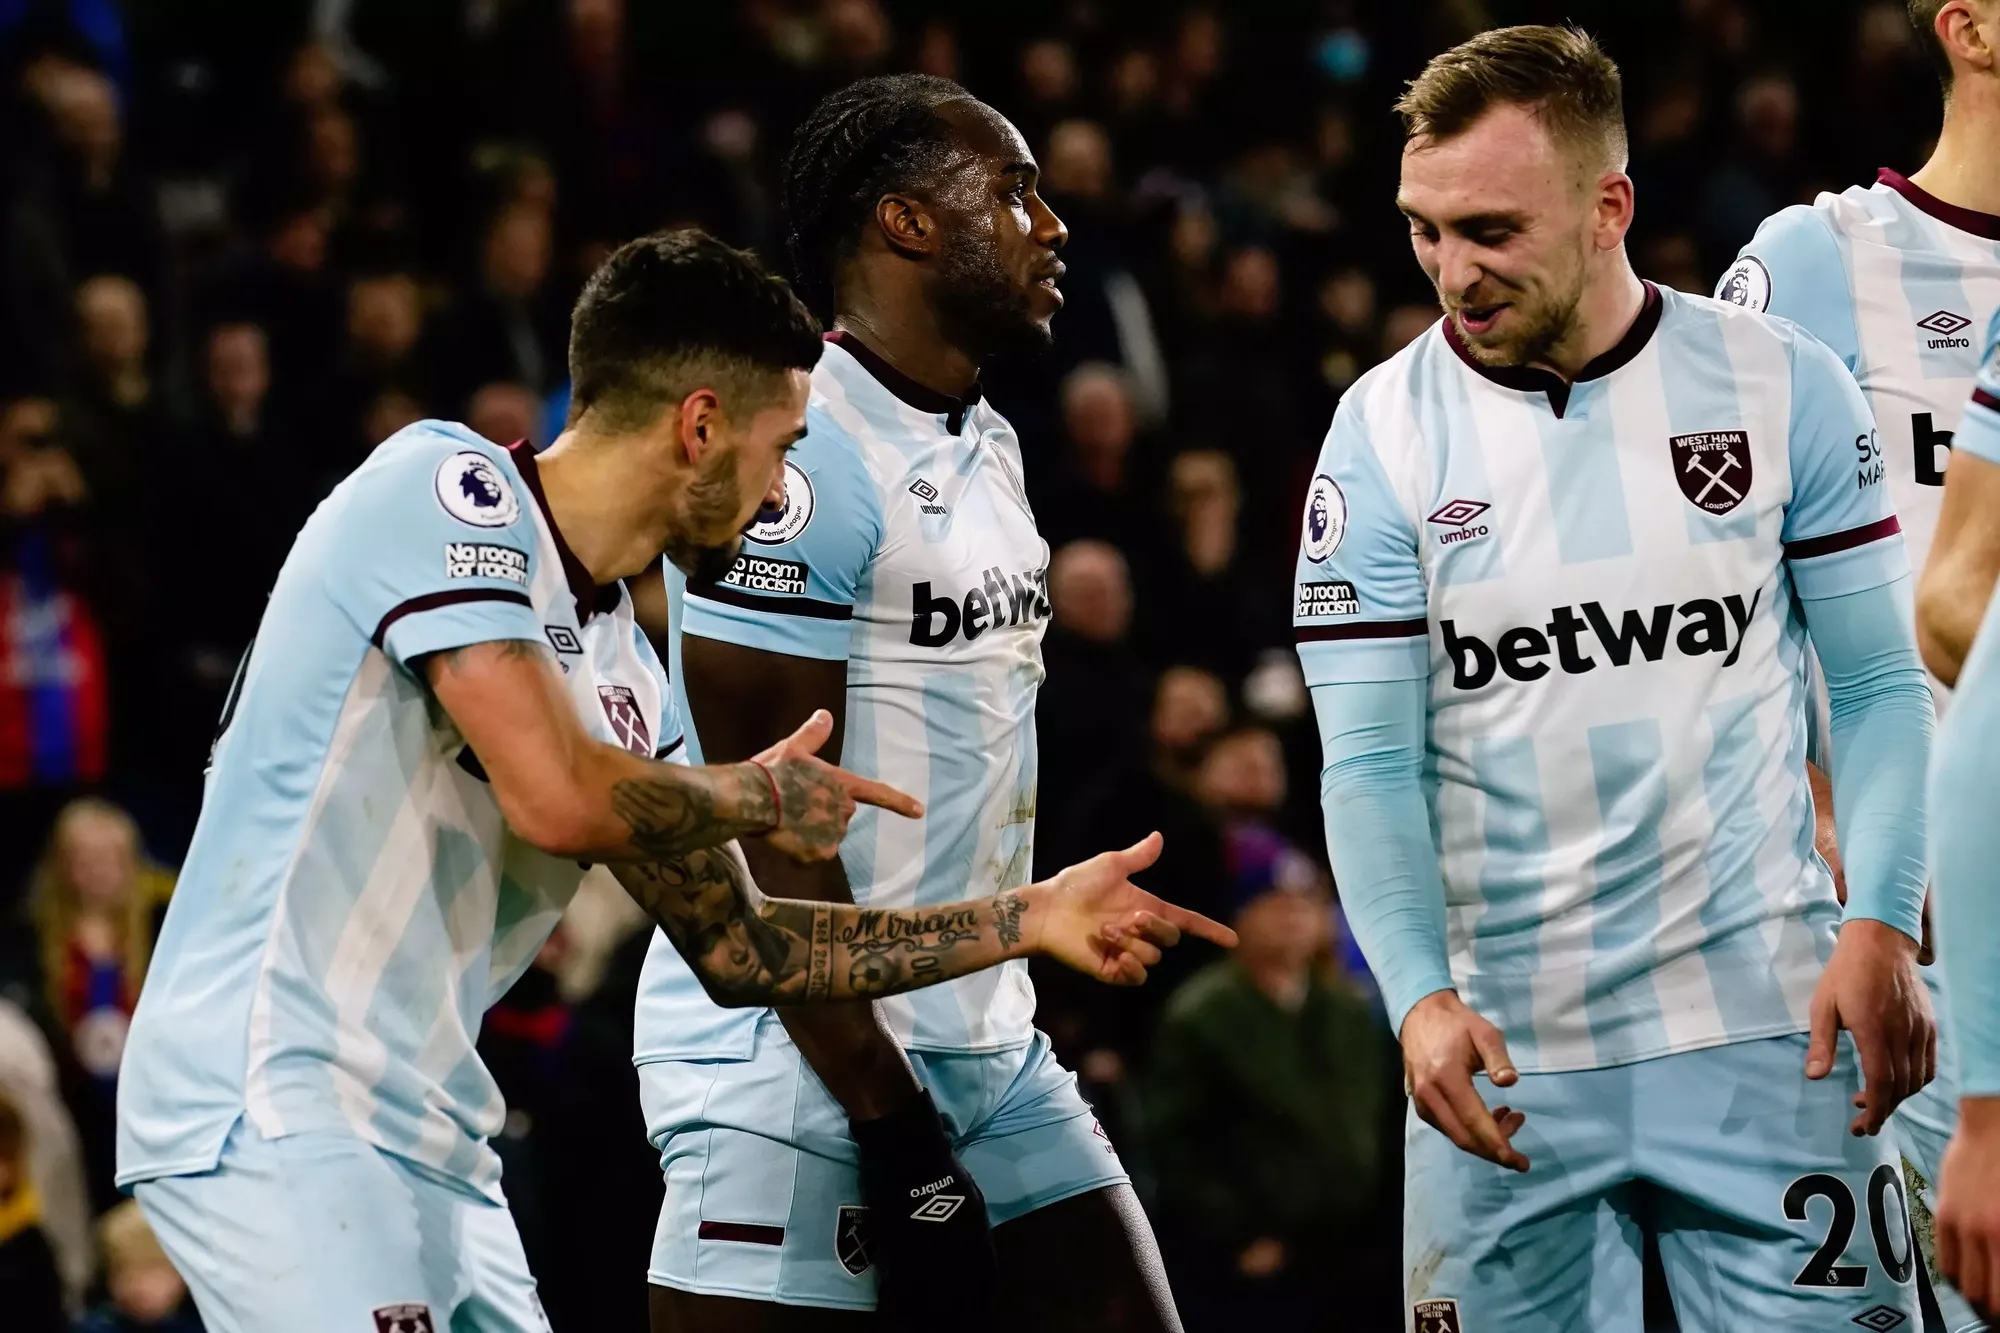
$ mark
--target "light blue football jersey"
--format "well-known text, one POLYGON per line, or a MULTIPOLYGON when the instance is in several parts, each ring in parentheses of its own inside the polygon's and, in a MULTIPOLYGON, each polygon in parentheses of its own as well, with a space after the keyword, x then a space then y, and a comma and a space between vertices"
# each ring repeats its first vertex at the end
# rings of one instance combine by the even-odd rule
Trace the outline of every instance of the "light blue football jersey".
POLYGON ((1580 1070, 1808 1028, 1808 1005, 1841 916, 1825 866, 1813 855, 1811 804, 1804 778, 1806 633, 1794 597, 1830 597, 1888 584, 1908 573, 1865 401, 1834 354, 1789 323, 1649 285, 1645 310, 1627 338, 1567 387, 1544 371, 1480 369, 1443 321, 1356 384, 1341 401, 1310 486, 1297 573, 1295 624, 1309 684, 1429 679, 1424 782, 1445 891, 1452 977, 1465 1002, 1500 1026, 1522 1071, 1580 1070))
POLYGON ((423 655, 489 640, 532 640, 554 650, 573 704, 593 737, 651 756, 680 749, 679 727, 660 663, 637 626, 622 585, 598 590, 546 515, 531 449, 497 447, 458 424, 424 421, 397 433, 333 491, 304 527, 279 575, 214 748, 201 816, 134 1018, 119 1085, 118 1178, 121 1184, 210 1170, 240 1117, 267 1139, 310 1130, 344 1132, 496 1199, 500 1166, 486 1140, 503 1122, 500 1092, 474 1049, 484 1012, 531 963, 575 891, 583 867, 533 849, 510 833, 477 759, 429 694, 414 665, 423 655))
MULTIPOLYGON (((843 766, 923 799, 925 817, 913 822, 863 806, 840 851, 855 902, 867 907, 906 907, 990 896, 1029 881, 1038 777, 1033 710, 1043 674, 1041 642, 1050 612, 1046 583, 1049 554, 1027 503, 1019 442, 1007 421, 984 400, 961 402, 914 385, 846 335, 834 334, 813 373, 807 434, 786 464, 786 506, 749 531, 744 553, 721 584, 695 594, 669 570, 674 640, 669 654, 678 689, 680 637, 692 635, 788 655, 848 663, 843 766)), ((986 1051, 1016 1048, 1031 1040, 1034 998, 1025 963, 1018 961, 879 1003, 892 1032, 909 1050, 986 1051)), ((759 1011, 717 1009, 664 937, 657 934, 644 968, 636 1017, 636 1062, 749 1054, 759 1011)))
POLYGON ((1981 354, 1980 334, 2000 309, 2000 218, 1946 204, 1892 171, 1883 169, 1874 185, 1821 194, 1812 205, 1794 205, 1766 219, 1717 287, 1718 298, 1793 320, 1834 349, 1852 371, 1874 413, 1891 497, 1903 528, 1912 567, 1921 571, 1935 531, 1944 475, 1981 354))

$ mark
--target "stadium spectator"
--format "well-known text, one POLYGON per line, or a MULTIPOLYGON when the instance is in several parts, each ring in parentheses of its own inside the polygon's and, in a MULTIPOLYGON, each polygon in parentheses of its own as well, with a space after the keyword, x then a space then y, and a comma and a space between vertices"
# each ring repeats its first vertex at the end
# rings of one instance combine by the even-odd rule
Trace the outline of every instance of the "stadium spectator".
POLYGON ((11 1101, 23 1120, 27 1143, 27 1172, 41 1203, 41 1226, 54 1252, 69 1307, 79 1306, 97 1268, 96 1245, 91 1226, 92 1215, 77 1130, 61 1096, 57 1063, 44 1034, 20 1001, 32 1001, 29 978, 0 975, 0 1099, 11 1101))
POLYGON ((62 809, 34 877, 30 901, 38 949, 39 1004, 54 1036, 66 1099, 81 1136, 91 1195, 99 1209, 117 1201, 112 1162, 117 1076, 130 1019, 150 957, 158 914, 171 890, 172 876, 145 858, 136 825, 128 814, 108 802, 87 797, 62 809))
POLYGON ((487 224, 480 246, 478 270, 472 282, 459 293, 454 306, 436 319, 434 344, 429 351, 435 371, 439 409, 457 414, 477 387, 497 381, 517 382, 543 393, 565 377, 567 341, 567 304, 549 281, 553 239, 551 219, 545 210, 521 202, 504 205, 487 224))
POLYGON ((1080 540, 1061 547, 1051 560, 1047 585, 1053 616, 1042 646, 1046 675, 1036 711, 1039 759, 1038 809, 1053 813, 1066 809, 1073 797, 1120 754, 1139 745, 1144 733, 1143 711, 1148 676, 1129 639, 1134 594, 1126 558, 1116 548, 1100 541, 1080 540))
POLYGON ((1152 563, 1147 553, 1159 546, 1157 509, 1134 476, 1144 461, 1131 458, 1138 437, 1134 406, 1127 376, 1115 365, 1090 361, 1069 372, 1061 384, 1062 453, 1029 473, 1029 483, 1040 530, 1054 548, 1081 537, 1106 541, 1125 553, 1136 574, 1152 563))
POLYGON ((1394 1057, 1376 1011, 1329 964, 1333 916, 1324 876, 1301 851, 1267 834, 1251 854, 1239 857, 1230 882, 1239 948, 1192 977, 1170 1000, 1153 1049, 1146 1114, 1160 1179, 1160 1209, 1174 1244, 1176 1290, 1186 1304, 1190 1327, 1314 1330, 1390 1327, 1395 1315, 1378 1297, 1398 1261, 1394 1238, 1373 1230, 1382 1187, 1384 1108, 1393 1091, 1394 1057))
POLYGON ((98 1233, 105 1260, 107 1299, 76 1322, 75 1333, 201 1333, 202 1323, 192 1310, 185 1283, 173 1267, 136 1203, 128 1200, 114 1206, 99 1220, 98 1233))
POLYGON ((10 914, 26 884, 26 873, 58 810, 75 795, 104 779, 109 765, 110 684, 101 617, 96 610, 96 535, 87 523, 86 487, 62 436, 62 416, 52 402, 31 397, 0 407, 0 598, 0 800, 0 919, 10 914))
MULTIPOLYGON (((1153 695, 1147 746, 1126 748, 1066 806, 1041 811, 1036 857, 1038 875, 1073 862, 1079 853, 1100 845, 1128 845, 1157 830, 1164 836, 1163 850, 1145 881, 1159 894, 1221 920, 1227 913, 1224 898, 1225 864, 1219 823, 1195 797, 1192 786, 1204 752, 1229 722, 1229 696, 1221 680, 1200 668, 1174 666, 1162 673, 1153 695)), ((1125 1095, 1125 1074, 1141 1062, 1162 1006, 1180 982, 1221 954, 1201 941, 1184 941, 1155 968, 1146 988, 1128 995, 1080 985, 1053 969, 1035 970, 1043 1022, 1066 1066, 1078 1070, 1101 1113, 1125 1095)))
POLYGON ((504 445, 525 439, 538 448, 550 443, 542 434, 542 402, 526 387, 517 383, 491 383, 481 387, 471 396, 465 417, 466 424, 488 439, 504 445))
POLYGON ((9 1333, 64 1333, 68 1326, 61 1279, 53 1251, 41 1224, 40 1199, 28 1169, 29 1149, 24 1120, 13 1102, 0 1092, 0 1312, 6 1313, 9 1333))
MULTIPOLYGON (((1157 589, 1147 627, 1154 659, 1176 659, 1207 668, 1233 685, 1239 685, 1262 649, 1284 641, 1288 607, 1285 586, 1269 577, 1269 551, 1257 551, 1244 539, 1244 500, 1230 454, 1199 448, 1178 454, 1168 467, 1168 485, 1175 540, 1172 549, 1157 561, 1151 588, 1157 589), (1189 626, 1202 626, 1202 634, 1188 634, 1189 626)), ((1260 524, 1257 531, 1270 538, 1271 527, 1260 524)), ((1290 541, 1290 528, 1282 528, 1283 540, 1290 541)))

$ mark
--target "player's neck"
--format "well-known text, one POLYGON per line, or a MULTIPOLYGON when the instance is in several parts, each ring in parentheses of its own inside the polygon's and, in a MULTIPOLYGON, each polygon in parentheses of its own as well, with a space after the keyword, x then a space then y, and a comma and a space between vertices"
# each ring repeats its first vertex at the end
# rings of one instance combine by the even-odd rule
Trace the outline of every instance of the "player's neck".
POLYGON ((1943 202, 1979 213, 2000 214, 2000 174, 1993 171, 1993 153, 2000 140, 2000 81, 1985 79, 1963 79, 1948 103, 1936 149, 1922 168, 1910 177, 1911 182, 1943 202))
POLYGON ((952 343, 946 336, 931 305, 913 295, 904 299, 873 299, 844 302, 834 321, 835 327, 854 336, 896 370, 927 389, 952 398, 965 398, 978 378, 979 357, 952 343))
POLYGON ((1590 364, 1619 345, 1641 315, 1646 300, 1645 287, 1632 268, 1622 248, 1610 257, 1609 270, 1587 285, 1579 303, 1572 332, 1543 359, 1530 363, 1572 382, 1590 364))
POLYGON ((650 487, 631 485, 630 456, 613 440, 592 441, 589 447, 572 447, 577 433, 570 429, 537 458, 537 469, 550 520, 595 584, 601 587, 643 571, 660 552, 651 530, 657 526, 657 507, 650 487))

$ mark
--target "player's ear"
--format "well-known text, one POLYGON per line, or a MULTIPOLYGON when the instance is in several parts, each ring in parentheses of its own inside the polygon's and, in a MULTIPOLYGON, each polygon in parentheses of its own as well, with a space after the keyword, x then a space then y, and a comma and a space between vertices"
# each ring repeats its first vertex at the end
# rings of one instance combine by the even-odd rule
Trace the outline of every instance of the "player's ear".
POLYGON ((911 257, 927 256, 936 251, 938 227, 936 218, 922 201, 908 195, 887 194, 878 201, 875 216, 878 229, 893 250, 911 257))
POLYGON ((1624 171, 1609 171, 1600 176, 1595 186, 1593 221, 1596 245, 1599 250, 1613 250, 1623 243, 1634 219, 1635 209, 1635 194, 1632 179, 1624 171))
POLYGON ((677 420, 679 445, 687 464, 697 465, 715 442, 722 418, 718 397, 713 390, 704 388, 691 393, 680 403, 677 420))

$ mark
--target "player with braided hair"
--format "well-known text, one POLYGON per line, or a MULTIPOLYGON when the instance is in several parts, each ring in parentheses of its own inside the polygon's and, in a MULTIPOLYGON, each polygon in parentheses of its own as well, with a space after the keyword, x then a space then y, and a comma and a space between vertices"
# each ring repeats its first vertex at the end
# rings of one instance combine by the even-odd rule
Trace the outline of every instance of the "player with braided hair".
MULTIPOLYGON (((1067 231, 1037 194, 1038 168, 1015 127, 950 80, 903 74, 860 81, 826 97, 798 130, 783 175, 789 244, 802 290, 832 320, 828 346, 813 376, 807 435, 787 463, 785 504, 748 530, 743 558, 717 583, 671 578, 674 683, 691 722, 690 744, 711 761, 763 750, 767 715, 824 708, 836 718, 833 745, 847 766, 927 800, 924 833, 861 817, 842 857, 802 874, 750 847, 755 874, 774 893, 878 907, 938 904, 1023 882, 1031 864, 1037 768, 1033 718, 1046 620, 1048 551, 1026 502, 1018 437, 980 393, 979 368, 996 354, 1048 345, 1067 231)), ((654 1333, 926 1327, 1145 1330, 1179 1328, 1152 1234, 1117 1155, 1033 1020, 1034 996, 1024 967, 933 988, 919 1002, 720 1011, 670 948, 654 947, 642 981, 636 1025, 643 1105, 668 1183, 650 1271, 654 1333)))

